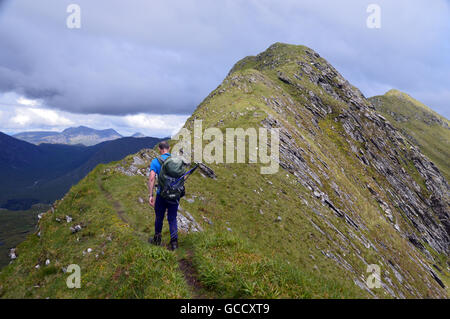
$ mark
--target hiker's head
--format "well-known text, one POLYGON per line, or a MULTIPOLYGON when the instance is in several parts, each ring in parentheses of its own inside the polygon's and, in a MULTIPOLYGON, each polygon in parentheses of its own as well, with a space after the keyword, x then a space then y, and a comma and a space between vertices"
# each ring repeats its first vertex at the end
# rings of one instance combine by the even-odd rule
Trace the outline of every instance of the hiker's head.
POLYGON ((159 146, 159 151, 161 155, 166 153, 169 152, 170 148, 170 147, 167 141, 163 141, 159 143, 158 148, 159 146))

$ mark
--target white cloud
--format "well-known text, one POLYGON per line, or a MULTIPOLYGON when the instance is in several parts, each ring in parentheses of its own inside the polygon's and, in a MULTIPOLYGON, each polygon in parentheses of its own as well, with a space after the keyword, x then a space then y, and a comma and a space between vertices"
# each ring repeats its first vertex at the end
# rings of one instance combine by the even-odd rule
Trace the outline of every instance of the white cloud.
POLYGON ((32 109, 28 108, 27 111, 32 114, 35 115, 31 118, 36 119, 37 119, 38 122, 54 126, 67 126, 75 124, 74 122, 67 118, 61 115, 57 112, 53 110, 39 108, 34 108, 32 109))
POLYGON ((28 106, 36 106, 41 105, 41 101, 37 100, 28 99, 24 97, 20 96, 16 101, 21 105, 28 106))
POLYGON ((10 107, 14 116, 11 117, 11 122, 16 125, 17 129, 28 129, 29 127, 50 126, 56 126, 58 127, 74 125, 75 122, 62 115, 58 112, 53 110, 41 108, 20 107, 16 107, 12 106, 14 107, 10 107))
POLYGON ((23 127, 27 125, 32 121, 30 117, 24 114, 17 114, 17 115, 12 118, 11 117, 11 122, 17 124, 17 126, 22 127, 23 127))
POLYGON ((171 135, 177 132, 183 125, 187 118, 187 116, 173 115, 156 115, 144 114, 140 114, 124 116, 124 120, 129 126, 137 129, 156 130, 165 131, 170 132, 170 136, 171 135))

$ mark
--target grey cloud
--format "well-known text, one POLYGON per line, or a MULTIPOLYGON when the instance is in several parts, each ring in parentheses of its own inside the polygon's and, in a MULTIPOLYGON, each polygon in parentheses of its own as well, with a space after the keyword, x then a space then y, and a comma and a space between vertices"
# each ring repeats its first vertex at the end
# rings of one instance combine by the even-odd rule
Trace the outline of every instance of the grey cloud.
POLYGON ((36 1, 16 0, 6 3, 0 13, 0 91, 14 91, 32 98, 41 98, 51 107, 76 113, 123 114, 147 113, 174 114, 189 114, 204 97, 220 83, 234 63, 245 56, 257 54, 276 41, 309 45, 336 66, 339 71, 368 96, 381 93, 392 87, 405 91, 448 117, 450 108, 449 95, 450 71, 448 35, 450 30, 449 3, 444 0, 426 2, 417 0, 377 1, 382 9, 382 29, 372 31, 366 27, 366 7, 374 1, 349 0, 345 1, 265 1, 159 1, 77 0, 82 9, 82 30, 70 30, 65 27, 66 6, 73 1, 59 0, 42 0, 36 1))

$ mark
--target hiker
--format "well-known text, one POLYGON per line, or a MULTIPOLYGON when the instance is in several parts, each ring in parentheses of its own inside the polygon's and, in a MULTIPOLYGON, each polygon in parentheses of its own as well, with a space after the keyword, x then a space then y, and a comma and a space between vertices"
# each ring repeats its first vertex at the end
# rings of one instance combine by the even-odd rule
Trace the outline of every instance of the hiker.
POLYGON ((181 160, 171 158, 170 149, 169 145, 165 140, 158 145, 160 156, 152 160, 150 167, 150 174, 148 183, 149 191, 149 202, 150 206, 154 207, 156 216, 155 221, 155 232, 154 237, 149 239, 150 244, 161 245, 161 235, 164 217, 166 210, 168 211, 167 216, 171 238, 170 240, 169 249, 173 250, 178 248, 177 219, 177 214, 179 203, 179 198, 184 195, 184 184, 182 187, 182 194, 176 194, 179 196, 175 196, 175 200, 169 200, 161 195, 164 179, 171 179, 166 173, 172 173, 173 177, 179 177, 184 171, 181 160), (155 176, 158 175, 158 186, 156 192, 156 199, 153 195, 153 190, 155 183, 155 176), (173 170, 170 172, 165 172, 164 176, 161 175, 161 169, 164 164, 168 164, 163 167, 167 170, 173 170), (164 163, 170 158, 170 163, 164 163))

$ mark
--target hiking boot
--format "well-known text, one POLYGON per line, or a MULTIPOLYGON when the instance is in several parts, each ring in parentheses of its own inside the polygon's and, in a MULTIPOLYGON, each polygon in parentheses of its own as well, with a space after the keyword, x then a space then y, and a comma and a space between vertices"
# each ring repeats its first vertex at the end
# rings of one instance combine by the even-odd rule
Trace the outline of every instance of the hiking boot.
POLYGON ((176 237, 175 239, 171 239, 169 246, 170 251, 171 250, 174 250, 178 248, 178 241, 176 237))
POLYGON ((151 244, 159 246, 161 245, 161 234, 159 233, 160 234, 155 234, 153 238, 150 238, 148 242, 151 244))

